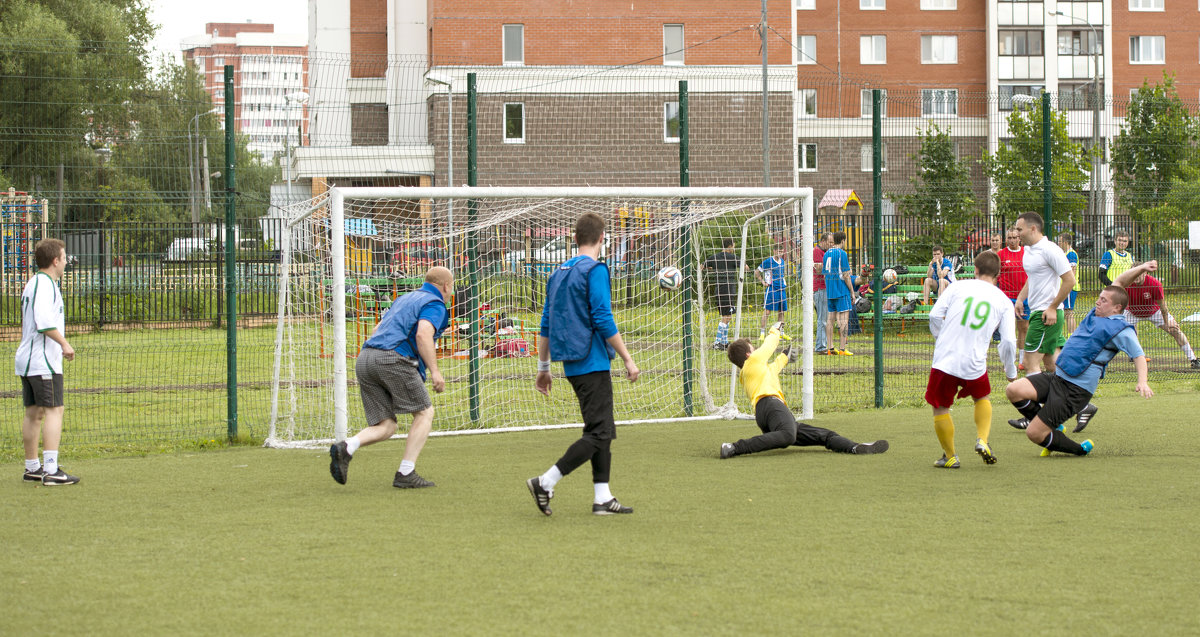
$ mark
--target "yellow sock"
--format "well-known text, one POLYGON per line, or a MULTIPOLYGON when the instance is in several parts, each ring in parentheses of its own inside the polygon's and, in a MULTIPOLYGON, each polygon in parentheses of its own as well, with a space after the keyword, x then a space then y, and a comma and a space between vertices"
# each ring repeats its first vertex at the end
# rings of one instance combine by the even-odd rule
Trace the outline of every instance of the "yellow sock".
POLYGON ((977 429, 977 438, 987 443, 990 430, 992 415, 992 406, 989 399, 985 397, 974 402, 974 418, 977 429))
POLYGON ((934 426, 936 434, 947 458, 951 458, 955 456, 954 445, 953 439, 955 430, 951 414, 934 415, 934 426))

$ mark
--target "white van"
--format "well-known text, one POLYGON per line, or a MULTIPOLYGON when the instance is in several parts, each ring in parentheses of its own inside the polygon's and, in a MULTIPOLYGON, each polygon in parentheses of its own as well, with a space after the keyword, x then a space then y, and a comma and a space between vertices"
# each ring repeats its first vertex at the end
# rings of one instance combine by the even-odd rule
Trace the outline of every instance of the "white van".
POLYGON ((165 256, 165 260, 170 261, 177 261, 203 259, 209 258, 209 239, 199 238, 176 238, 168 248, 165 256))

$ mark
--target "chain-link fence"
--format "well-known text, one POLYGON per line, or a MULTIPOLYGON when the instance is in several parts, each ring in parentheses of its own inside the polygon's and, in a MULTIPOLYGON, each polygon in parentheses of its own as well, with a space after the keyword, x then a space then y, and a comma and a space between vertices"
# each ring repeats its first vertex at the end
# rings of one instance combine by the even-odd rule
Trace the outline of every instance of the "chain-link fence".
MULTIPOLYGON (((1041 90, 1036 86, 1005 86, 996 94, 889 86, 885 78, 849 78, 784 66, 768 67, 765 127, 762 70, 751 67, 666 66, 641 60, 615 66, 543 67, 469 66, 455 60, 411 57, 372 60, 313 53, 298 72, 291 60, 224 58, 235 68, 234 91, 213 100, 194 67, 165 64, 152 71, 123 45, 98 43, 85 51, 48 41, 0 43, 0 183, 47 202, 46 234, 66 239, 73 262, 63 282, 69 332, 80 356, 68 369, 69 421, 75 441, 99 445, 189 440, 225 434, 223 294, 225 141, 218 104, 232 99, 238 126, 273 134, 252 144, 247 134, 237 136, 236 175, 240 422, 244 431, 260 435, 267 416, 266 387, 270 382, 279 206, 322 194, 332 186, 511 185, 746 186, 799 184, 817 192, 817 232, 845 230, 853 268, 907 266, 898 295, 914 292, 934 244, 966 262, 1022 212, 1043 210, 1041 90), (881 193, 873 192, 872 92, 883 89, 881 193), (883 263, 874 263, 876 194, 882 219, 883 263)), ((1079 257, 1080 309, 1095 299, 1099 264, 1120 230, 1129 231, 1134 259, 1158 258, 1170 310, 1189 339, 1198 337, 1200 262, 1186 243, 1186 222, 1196 217, 1200 179, 1196 166, 1197 104, 1178 98, 1167 79, 1130 97, 1098 102, 1082 84, 1051 96, 1052 232, 1071 231, 1079 257)), ((932 344, 922 308, 881 316, 886 403, 919 403, 932 344)), ((819 411, 874 405, 873 317, 859 317, 850 348, 857 356, 817 359, 819 411)), ((1187 364, 1174 339, 1145 323, 1139 331, 1152 356, 1152 381, 1179 378, 1187 364)), ((535 248, 535 236, 500 235, 480 242, 482 259, 535 248)), ((15 349, 19 289, 6 286, 0 316, 15 349)), ((379 257, 438 262, 437 253, 419 246, 379 257)), ((540 291, 513 281, 522 306, 536 306, 540 291)), ((1126 383, 1132 367, 1115 363, 1108 383, 1126 383)), ((746 51, 757 51, 757 35, 738 31, 722 44, 744 37, 746 51)), ((0 429, 8 449, 19 436, 16 425, 0 429)), ((10 390, 2 405, 16 414, 20 399, 10 390)), ((406 214, 414 225, 428 212, 415 205, 406 214)), ((799 380, 789 379, 786 391, 799 393, 799 380)), ((788 323, 799 330, 795 308, 788 323)))

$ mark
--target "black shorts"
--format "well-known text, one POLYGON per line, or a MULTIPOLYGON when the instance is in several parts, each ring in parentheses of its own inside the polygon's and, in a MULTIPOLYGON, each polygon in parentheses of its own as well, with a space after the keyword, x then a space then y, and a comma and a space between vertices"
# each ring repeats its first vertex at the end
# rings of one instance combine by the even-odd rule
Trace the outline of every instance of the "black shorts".
POLYGON ((613 393, 611 373, 607 371, 598 371, 567 378, 577 396, 584 424, 583 435, 603 440, 610 440, 616 438, 616 429, 613 411, 613 393))
POLYGON ((730 316, 734 314, 736 302, 736 286, 724 285, 716 285, 712 296, 712 302, 716 307, 720 316, 730 316))
POLYGON ((23 399, 23 403, 25 407, 37 406, 50 408, 64 406, 64 381, 62 373, 43 376, 22 376, 21 380, 23 399))
POLYGON ((1037 392, 1037 401, 1043 405, 1037 416, 1052 429, 1065 422, 1079 412, 1092 399, 1092 393, 1051 373, 1039 373, 1027 377, 1037 392))

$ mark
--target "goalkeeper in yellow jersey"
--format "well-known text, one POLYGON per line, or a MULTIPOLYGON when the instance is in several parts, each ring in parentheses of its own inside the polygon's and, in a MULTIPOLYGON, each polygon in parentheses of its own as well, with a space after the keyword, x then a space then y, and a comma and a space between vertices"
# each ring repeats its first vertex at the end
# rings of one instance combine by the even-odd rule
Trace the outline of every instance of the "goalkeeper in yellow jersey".
POLYGON ((880 440, 870 443, 856 443, 832 431, 797 421, 785 401, 779 381, 778 374, 789 361, 789 353, 794 352, 791 348, 771 359, 782 336, 777 322, 770 330, 760 347, 754 348, 750 340, 743 337, 729 345, 727 352, 729 360, 740 369, 740 380, 754 410, 756 423, 763 434, 735 442, 722 444, 719 453, 721 459, 790 446, 823 446, 832 451, 857 454, 874 454, 886 452, 888 448, 887 440, 880 440))

